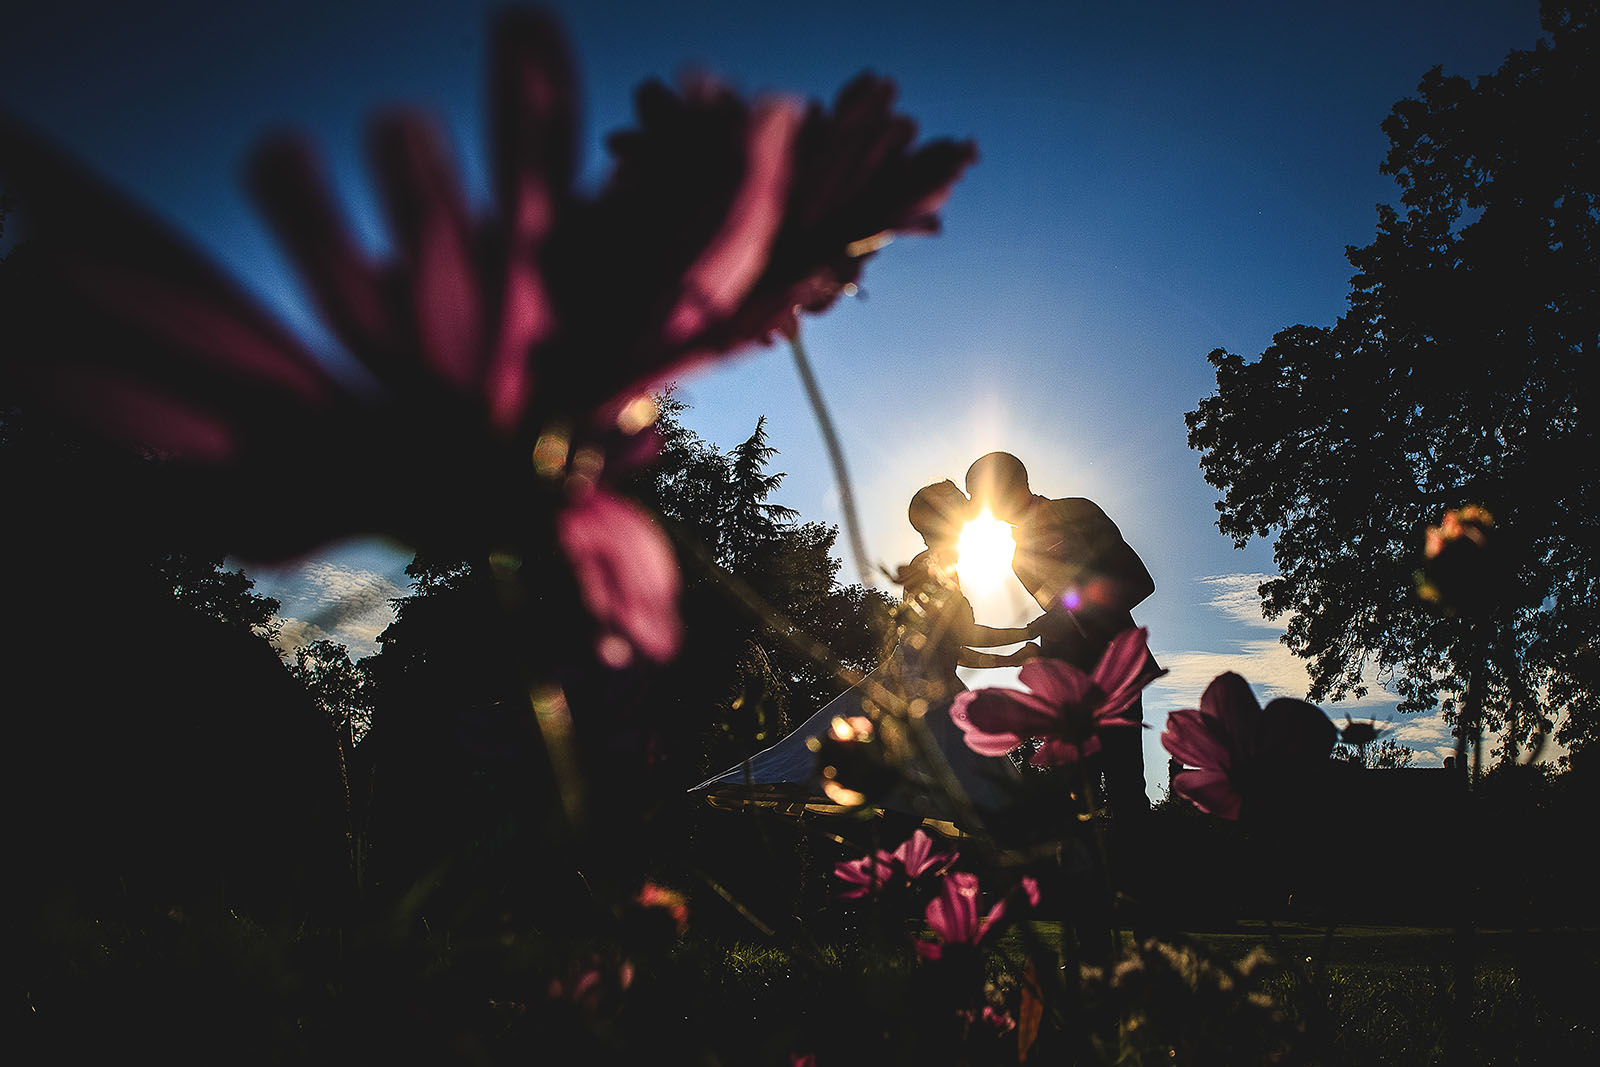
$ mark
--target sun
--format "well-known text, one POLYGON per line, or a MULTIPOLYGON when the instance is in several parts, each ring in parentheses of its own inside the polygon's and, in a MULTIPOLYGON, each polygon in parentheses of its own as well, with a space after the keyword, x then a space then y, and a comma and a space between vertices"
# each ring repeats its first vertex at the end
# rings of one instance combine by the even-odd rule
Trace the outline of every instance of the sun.
POLYGON ((962 585, 970 590, 981 591, 994 589, 1011 576, 1011 563, 1015 548, 1011 526, 994 518, 986 507, 978 516, 965 524, 959 537, 957 569, 962 585))

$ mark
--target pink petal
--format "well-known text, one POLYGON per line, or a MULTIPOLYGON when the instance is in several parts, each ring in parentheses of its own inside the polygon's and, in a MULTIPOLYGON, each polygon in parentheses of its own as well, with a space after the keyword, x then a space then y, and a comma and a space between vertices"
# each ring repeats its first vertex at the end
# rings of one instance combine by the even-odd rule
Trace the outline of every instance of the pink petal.
POLYGON ((967 872, 955 872, 946 876, 941 886, 941 893, 927 905, 926 917, 930 926, 947 943, 975 943, 979 933, 977 912, 979 889, 977 876, 967 872))
POLYGON ((1189 798, 1200 810, 1231 820, 1237 820, 1242 807, 1242 798, 1235 790, 1226 772, 1214 769, 1181 770, 1173 779, 1173 787, 1179 794, 1189 798))
POLYGON ((733 312, 765 268, 772 241, 783 218, 791 172, 791 149, 801 121, 801 110, 790 101, 774 100, 763 102, 751 117, 746 149, 746 172, 721 228, 683 276, 681 298, 666 322, 665 337, 670 344, 681 344, 733 312))
POLYGON ((1017 679, 1044 702, 1057 708, 1081 704, 1091 691, 1090 677, 1078 668, 1061 660, 1045 658, 1031 660, 1021 668, 1017 679))
POLYGON ((541 271, 540 254, 569 193, 575 154, 575 95, 572 63, 560 32, 548 17, 538 12, 512 10, 501 15, 495 30, 491 90, 496 182, 500 214, 506 228, 505 280, 501 298, 500 327, 485 375, 484 388, 493 426, 508 434, 524 416, 535 386, 532 352, 556 330, 556 311, 541 271))
POLYGON ((433 374, 462 391, 476 390, 484 360, 485 310, 466 207, 435 128, 417 115, 397 115, 379 125, 374 143, 381 189, 395 238, 411 270, 410 306, 421 356, 433 374))
POLYGON ((1049 767, 1062 766, 1078 762, 1084 756, 1089 754, 1087 744, 1082 749, 1076 744, 1057 738, 1046 738, 1029 760, 1030 765, 1038 767, 1049 767))
POLYGON ((1236 739, 1241 739, 1254 732, 1260 707, 1247 682, 1235 672, 1225 672, 1214 679, 1203 693, 1200 706, 1200 714, 1218 721, 1228 735, 1236 739))
POLYGON ((402 327, 385 292, 383 275, 353 240, 328 189, 328 183, 312 150, 299 138, 281 136, 267 140, 255 152, 249 166, 249 184, 258 205, 310 289, 320 311, 349 352, 382 376, 402 348, 410 327, 402 327))
POLYGON ((1033 694, 1012 689, 987 688, 968 692, 972 698, 964 703, 964 718, 973 730, 991 735, 1043 736, 1052 732, 1060 722, 1061 716, 1058 707, 1033 694))
POLYGON ((5 301, 7 374, 43 410, 70 417, 85 429, 123 444, 151 446, 177 458, 228 465, 244 452, 276 449, 283 425, 297 425, 309 433, 316 418, 337 406, 344 394, 311 355, 258 304, 174 232, 37 135, 0 114, 0 153, 10 188, 26 206, 31 232, 8 265, 5 301))
POLYGON ((1227 746, 1214 735, 1198 709, 1178 709, 1169 713, 1161 738, 1162 745, 1174 758, 1191 767, 1225 769, 1231 765, 1231 758, 1227 746))
POLYGON ((1132 705, 1144 687, 1168 671, 1156 666, 1149 654, 1147 645, 1148 629, 1137 628, 1124 631, 1115 637, 1104 652, 1093 673, 1092 682, 1106 694, 1096 718, 1108 718, 1122 712, 1132 705))
POLYGON ((981 693, 989 690, 978 690, 959 693, 952 705, 950 713, 951 719, 963 733, 963 739, 969 748, 981 755, 996 756, 1004 755, 1021 743, 1022 737, 1010 733, 990 734, 977 727, 968 716, 969 708, 981 693))
MULTIPOLYGON (((649 659, 662 663, 674 657, 681 643, 681 623, 677 610, 680 577, 672 547, 656 523, 638 506, 599 489, 566 507, 557 518, 558 538, 575 571, 583 601, 601 629, 602 638, 618 634, 649 659)), ((603 660, 624 666, 602 650, 603 660)))

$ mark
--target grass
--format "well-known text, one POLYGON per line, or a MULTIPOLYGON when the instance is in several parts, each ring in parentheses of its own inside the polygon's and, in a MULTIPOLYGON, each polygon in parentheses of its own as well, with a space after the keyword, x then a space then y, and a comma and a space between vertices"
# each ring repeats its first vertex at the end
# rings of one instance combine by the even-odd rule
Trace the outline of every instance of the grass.
MULTIPOLYGON (((1600 995, 1600 971, 1594 931, 1482 929, 1471 936, 1473 991, 1464 1028, 1458 1033, 1451 1028, 1455 1002, 1455 931, 1437 928, 1367 925, 1336 928, 1330 939, 1324 929, 1294 924, 1239 923, 1235 929, 1189 937, 1195 957, 1235 962, 1264 947, 1277 964, 1260 972, 1259 986, 1294 1042, 1284 1061, 1327 1065, 1566 1064, 1600 1062, 1600 1015, 1593 1007, 1600 995)), ((806 1033, 827 1001, 825 969, 850 965, 848 954, 830 945, 802 960, 772 945, 734 942, 704 948, 702 978, 728 999, 722 1003, 763 1028, 797 1034, 806 1033)), ((1228 1046, 1237 1036, 1211 1018, 1189 1020, 1177 1026, 1146 998, 1124 1013, 1120 1045, 1097 1045, 1104 1062, 1143 1063, 1166 1047, 1183 1049, 1184 1056, 1161 1056, 1166 1062, 1250 1062, 1207 1058, 1212 1040, 1228 1046), (1130 1035, 1129 1019, 1144 1031, 1130 1035)), ((882 961, 875 981, 905 981, 915 962, 903 961, 899 969, 882 961)), ((1060 925, 1041 921, 1033 928, 1046 943, 1059 943, 1060 925)), ((1023 946, 1015 932, 1000 943, 1001 952, 1020 960, 1023 946)), ((1187 992, 1204 1005, 1204 993, 1187 992)))

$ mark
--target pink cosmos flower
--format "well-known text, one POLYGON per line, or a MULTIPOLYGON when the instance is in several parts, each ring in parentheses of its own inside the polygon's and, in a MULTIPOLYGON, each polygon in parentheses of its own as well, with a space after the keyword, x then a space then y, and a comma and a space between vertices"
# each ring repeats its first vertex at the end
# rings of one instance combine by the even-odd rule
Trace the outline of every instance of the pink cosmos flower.
POLYGON ((1169 753, 1188 767, 1173 777, 1173 788, 1202 810, 1235 821, 1252 809, 1292 795, 1297 786, 1303 787, 1308 774, 1326 765, 1337 736, 1337 728, 1319 708, 1302 700, 1275 698, 1262 709, 1243 677, 1229 671, 1215 678, 1205 690, 1198 709, 1179 709, 1170 713, 1160 741, 1169 753))
MULTIPOLYGON (((653 82, 638 93, 638 125, 610 139, 616 168, 595 197, 578 192, 574 70, 560 31, 544 14, 513 10, 496 22, 490 80, 493 205, 484 211, 466 202, 435 125, 413 112, 394 113, 375 124, 371 148, 394 253, 375 258, 349 233, 312 149, 297 137, 273 137, 252 158, 249 183, 334 338, 366 371, 366 382, 337 376, 239 287, 170 230, 36 135, 0 114, 0 155, 31 237, 8 261, 0 301, 9 336, 4 371, 28 401, 121 443, 157 453, 167 461, 118 506, 251 557, 277 560, 351 533, 383 533, 444 556, 542 561, 555 544, 575 568, 605 662, 669 658, 679 646, 676 572, 668 542, 652 520, 605 489, 617 471, 650 451, 648 389, 676 373, 795 328, 795 309, 821 310, 858 277, 863 261, 895 233, 936 230, 935 211, 975 153, 970 144, 937 142, 913 148, 914 126, 891 112, 892 85, 867 75, 845 88, 832 112, 779 97, 751 103, 705 79, 676 92, 653 82)), ((523 576, 538 589, 551 585, 533 566, 523 576)))
POLYGON ((632 983, 634 976, 634 965, 626 960, 616 964, 595 955, 588 963, 572 966, 564 978, 552 978, 546 989, 548 999, 568 1002, 589 1013, 597 1012, 604 1008, 614 1007, 632 983))
POLYGON ((835 867, 834 876, 850 885, 839 893, 840 898, 849 899, 880 892, 887 888, 908 885, 931 871, 943 870, 960 858, 957 852, 934 852, 932 841, 926 833, 920 829, 891 852, 881 849, 858 860, 840 863, 835 867))
POLYGON ((1036 766, 1056 766, 1076 761, 1099 750, 1098 732, 1104 728, 1135 728, 1138 723, 1123 717, 1145 686, 1165 673, 1148 655, 1146 628, 1124 630, 1111 641, 1091 675, 1070 664, 1054 659, 1034 659, 1022 667, 1018 678, 1030 692, 993 688, 967 691, 957 696, 950 713, 969 747, 979 754, 993 756, 1007 754, 1029 736, 1043 738, 1043 744, 1029 761, 1036 766))
POLYGON ((1025 876, 1016 890, 996 903, 985 916, 979 917, 979 885, 977 875, 965 872, 954 872, 945 876, 939 895, 927 905, 925 916, 938 941, 917 940, 913 946, 920 956, 932 960, 939 960, 952 945, 976 946, 999 926, 1016 897, 1024 898, 1029 906, 1037 906, 1039 899, 1038 882, 1025 876))
POLYGON ((688 902, 682 893, 650 881, 646 881, 635 898, 637 904, 644 908, 659 908, 666 912, 672 919, 677 932, 681 936, 687 931, 689 918, 688 902))

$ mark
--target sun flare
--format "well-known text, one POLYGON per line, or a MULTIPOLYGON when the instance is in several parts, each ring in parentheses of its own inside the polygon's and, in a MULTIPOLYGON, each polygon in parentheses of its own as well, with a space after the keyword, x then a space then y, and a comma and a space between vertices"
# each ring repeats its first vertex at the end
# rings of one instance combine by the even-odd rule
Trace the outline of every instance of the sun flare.
POLYGON ((973 592, 996 589, 1011 574, 1011 562, 1015 547, 1011 526, 994 518, 987 508, 964 525, 958 541, 958 560, 957 569, 962 585, 973 592))

